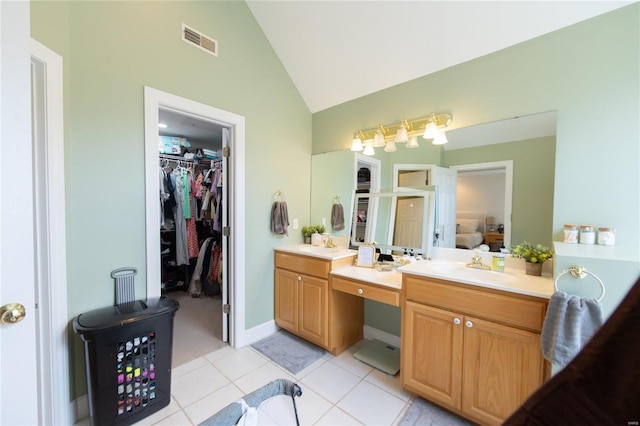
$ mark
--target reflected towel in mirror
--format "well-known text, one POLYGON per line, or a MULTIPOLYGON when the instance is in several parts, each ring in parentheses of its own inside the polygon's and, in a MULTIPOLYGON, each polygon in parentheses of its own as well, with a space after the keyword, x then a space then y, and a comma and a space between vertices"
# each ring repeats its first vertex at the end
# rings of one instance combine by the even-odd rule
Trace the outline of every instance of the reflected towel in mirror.
POLYGON ((334 203, 332 207, 331 218, 331 223, 333 231, 339 231, 345 229, 344 212, 343 207, 341 203, 334 203))

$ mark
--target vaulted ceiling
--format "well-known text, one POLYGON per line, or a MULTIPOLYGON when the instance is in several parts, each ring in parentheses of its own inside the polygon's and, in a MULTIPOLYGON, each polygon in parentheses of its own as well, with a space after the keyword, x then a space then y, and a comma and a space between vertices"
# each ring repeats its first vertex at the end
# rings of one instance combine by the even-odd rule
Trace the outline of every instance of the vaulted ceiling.
POLYGON ((248 0, 247 4, 312 113, 485 55, 627 5, 633 1, 388 1, 357 0, 353 1, 280 1, 248 0))

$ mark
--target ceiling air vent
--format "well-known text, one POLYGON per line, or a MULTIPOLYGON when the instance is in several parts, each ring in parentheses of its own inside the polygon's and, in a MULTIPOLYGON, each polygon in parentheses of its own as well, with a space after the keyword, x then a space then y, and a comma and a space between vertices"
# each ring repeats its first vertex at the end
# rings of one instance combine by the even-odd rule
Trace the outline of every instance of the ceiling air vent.
POLYGON ((207 36, 194 29, 187 26, 183 22, 182 27, 182 40, 189 44, 198 48, 206 52, 215 56, 218 56, 218 42, 214 39, 207 36))

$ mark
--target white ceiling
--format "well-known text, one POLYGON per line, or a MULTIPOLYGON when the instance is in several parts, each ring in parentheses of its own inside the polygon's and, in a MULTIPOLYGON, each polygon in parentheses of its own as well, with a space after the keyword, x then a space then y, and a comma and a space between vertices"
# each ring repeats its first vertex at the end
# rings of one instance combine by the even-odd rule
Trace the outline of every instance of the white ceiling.
POLYGON ((325 1, 301 0, 293 1, 249 0, 247 4, 310 110, 314 113, 356 98, 453 66, 632 3, 628 1, 419 1, 384 0, 325 1))

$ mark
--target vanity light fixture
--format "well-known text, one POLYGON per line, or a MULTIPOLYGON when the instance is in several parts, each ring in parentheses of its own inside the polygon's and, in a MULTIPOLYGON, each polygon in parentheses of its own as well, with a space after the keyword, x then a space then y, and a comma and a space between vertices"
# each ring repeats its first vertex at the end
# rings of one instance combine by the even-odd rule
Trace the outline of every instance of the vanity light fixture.
POLYGON ((159 129, 160 128, 166 128, 168 127, 167 124, 160 122, 158 124, 159 129))
POLYGON ((396 152, 396 143, 406 143, 406 148, 419 148, 417 136, 421 135, 426 139, 432 139, 433 145, 441 145, 447 143, 447 141, 444 129, 451 124, 452 119, 451 115, 446 113, 436 114, 432 112, 428 116, 408 121, 404 118, 401 122, 394 124, 385 126, 379 125, 375 128, 362 131, 358 130, 354 136, 351 147, 351 151, 362 151, 366 155, 375 155, 375 147, 384 147, 385 152, 396 152))

